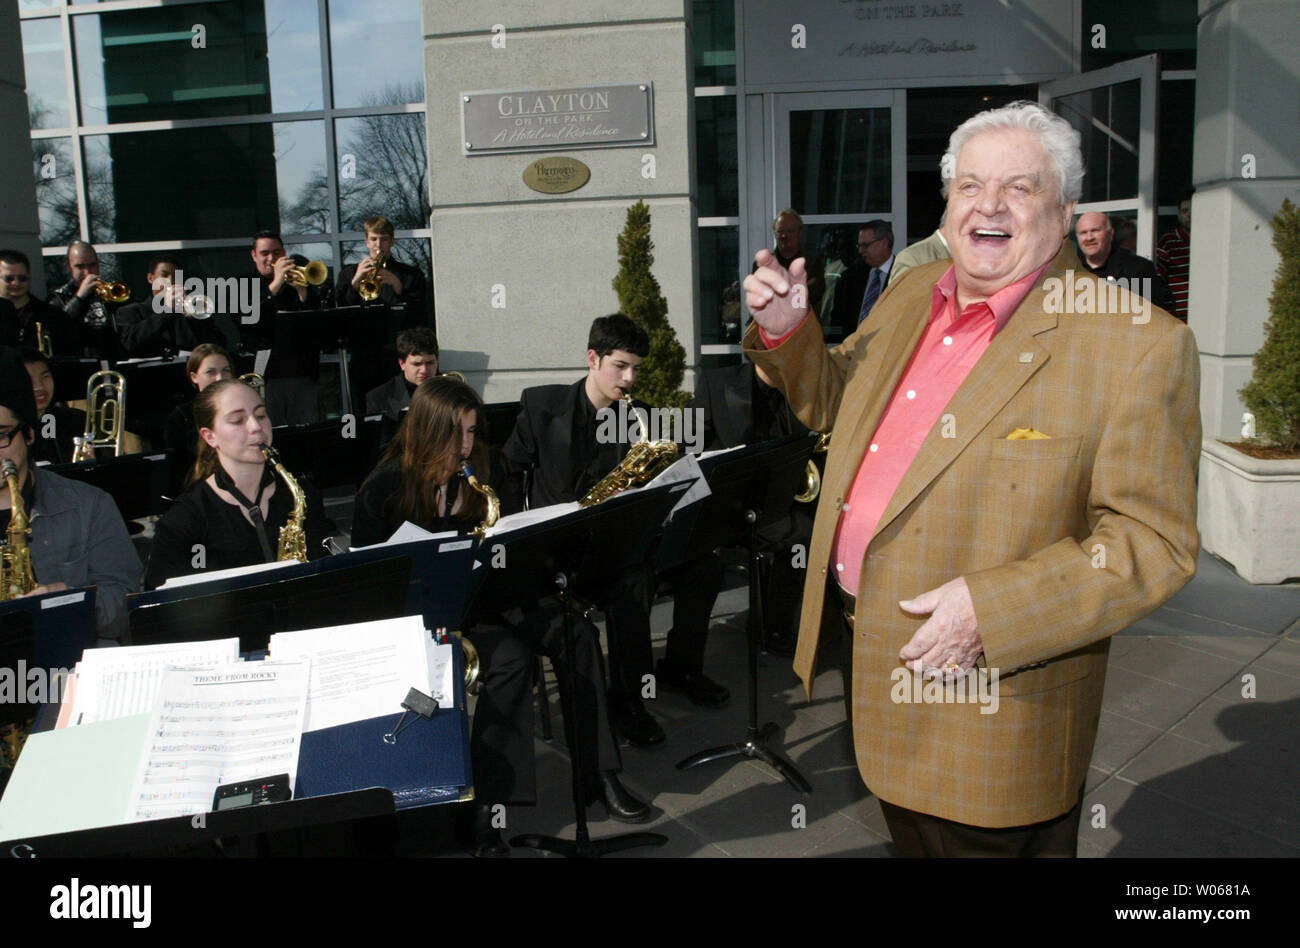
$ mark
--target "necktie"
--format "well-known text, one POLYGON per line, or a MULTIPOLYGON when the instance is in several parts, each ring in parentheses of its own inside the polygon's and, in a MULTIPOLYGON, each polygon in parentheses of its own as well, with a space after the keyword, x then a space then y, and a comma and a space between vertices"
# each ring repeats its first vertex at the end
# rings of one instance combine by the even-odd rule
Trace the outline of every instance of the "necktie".
POLYGON ((865 319, 881 292, 881 271, 878 267, 872 271, 868 286, 864 295, 858 319, 858 325, 865 319))

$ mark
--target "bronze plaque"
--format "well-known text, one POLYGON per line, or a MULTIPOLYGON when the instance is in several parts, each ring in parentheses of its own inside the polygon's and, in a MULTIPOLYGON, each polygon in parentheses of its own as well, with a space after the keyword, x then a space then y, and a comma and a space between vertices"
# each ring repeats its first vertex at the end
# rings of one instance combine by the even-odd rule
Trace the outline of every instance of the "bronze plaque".
POLYGON ((532 190, 548 194, 561 194, 574 191, 585 185, 590 179, 590 168, 581 161, 569 157, 556 156, 539 159, 530 163, 525 169, 522 176, 524 183, 532 190))

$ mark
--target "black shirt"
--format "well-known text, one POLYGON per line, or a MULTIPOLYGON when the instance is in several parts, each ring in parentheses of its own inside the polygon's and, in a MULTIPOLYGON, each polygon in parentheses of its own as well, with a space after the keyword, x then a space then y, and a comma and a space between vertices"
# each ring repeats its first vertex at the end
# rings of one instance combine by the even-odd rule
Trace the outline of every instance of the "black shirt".
POLYGON ((61 406, 48 406, 39 418, 31 453, 33 460, 54 463, 71 463, 74 446, 73 439, 85 433, 86 412, 80 410, 61 406), (52 430, 49 423, 52 419, 52 430))
POLYGON ((1172 315, 1176 312, 1176 304, 1167 284, 1157 275, 1154 264, 1149 260, 1117 245, 1113 245, 1109 256, 1100 267, 1092 268, 1081 253, 1080 258, 1089 272, 1109 281, 1125 278, 1127 287, 1132 291, 1147 296, 1144 290, 1147 285, 1133 280, 1151 279, 1149 301, 1172 315))
MULTIPOLYGON (((376 468, 362 486, 355 499, 350 546, 354 548, 383 543, 408 519, 399 510, 403 480, 400 464, 396 461, 388 461, 376 468)), ((475 522, 459 515, 453 516, 449 513, 455 506, 462 479, 458 475, 449 481, 444 509, 432 518, 420 518, 416 525, 433 532, 464 531, 477 526, 475 522)))
MULTIPOLYGON (((144 584, 145 589, 154 589, 171 577, 257 564, 265 561, 255 529, 240 508, 221 499, 205 480, 182 495, 157 524, 144 584), (195 551, 195 545, 201 545, 202 551, 195 551)), ((298 478, 307 499, 305 528, 308 559, 315 560, 327 554, 322 545, 330 527, 319 494, 308 480, 298 478)), ((280 528, 289 520, 293 505, 292 495, 277 474, 266 520, 272 550, 276 550, 280 528)))

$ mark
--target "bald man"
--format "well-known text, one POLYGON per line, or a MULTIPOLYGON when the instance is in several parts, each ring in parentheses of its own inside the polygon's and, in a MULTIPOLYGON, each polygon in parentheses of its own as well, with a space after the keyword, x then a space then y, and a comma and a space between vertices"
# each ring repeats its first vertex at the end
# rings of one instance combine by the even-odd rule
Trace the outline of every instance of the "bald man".
POLYGON ((1076 224, 1076 236, 1084 265, 1092 273, 1108 281, 1125 280, 1127 288, 1149 298, 1153 304, 1171 314, 1176 314, 1176 304, 1167 284, 1158 276, 1153 262, 1116 244, 1113 225, 1105 213, 1089 212, 1080 216, 1076 224))

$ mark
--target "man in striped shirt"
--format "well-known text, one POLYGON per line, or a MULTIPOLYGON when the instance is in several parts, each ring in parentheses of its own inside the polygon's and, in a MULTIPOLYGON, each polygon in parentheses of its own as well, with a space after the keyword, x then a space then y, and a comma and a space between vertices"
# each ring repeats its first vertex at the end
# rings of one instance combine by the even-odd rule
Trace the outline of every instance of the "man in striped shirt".
POLYGON ((1163 236, 1157 243, 1155 259, 1158 274, 1167 284, 1174 297, 1176 309, 1172 314, 1184 322, 1188 320, 1188 296, 1191 212, 1191 192, 1186 192, 1180 200, 1178 207, 1178 222, 1174 229, 1163 236))

